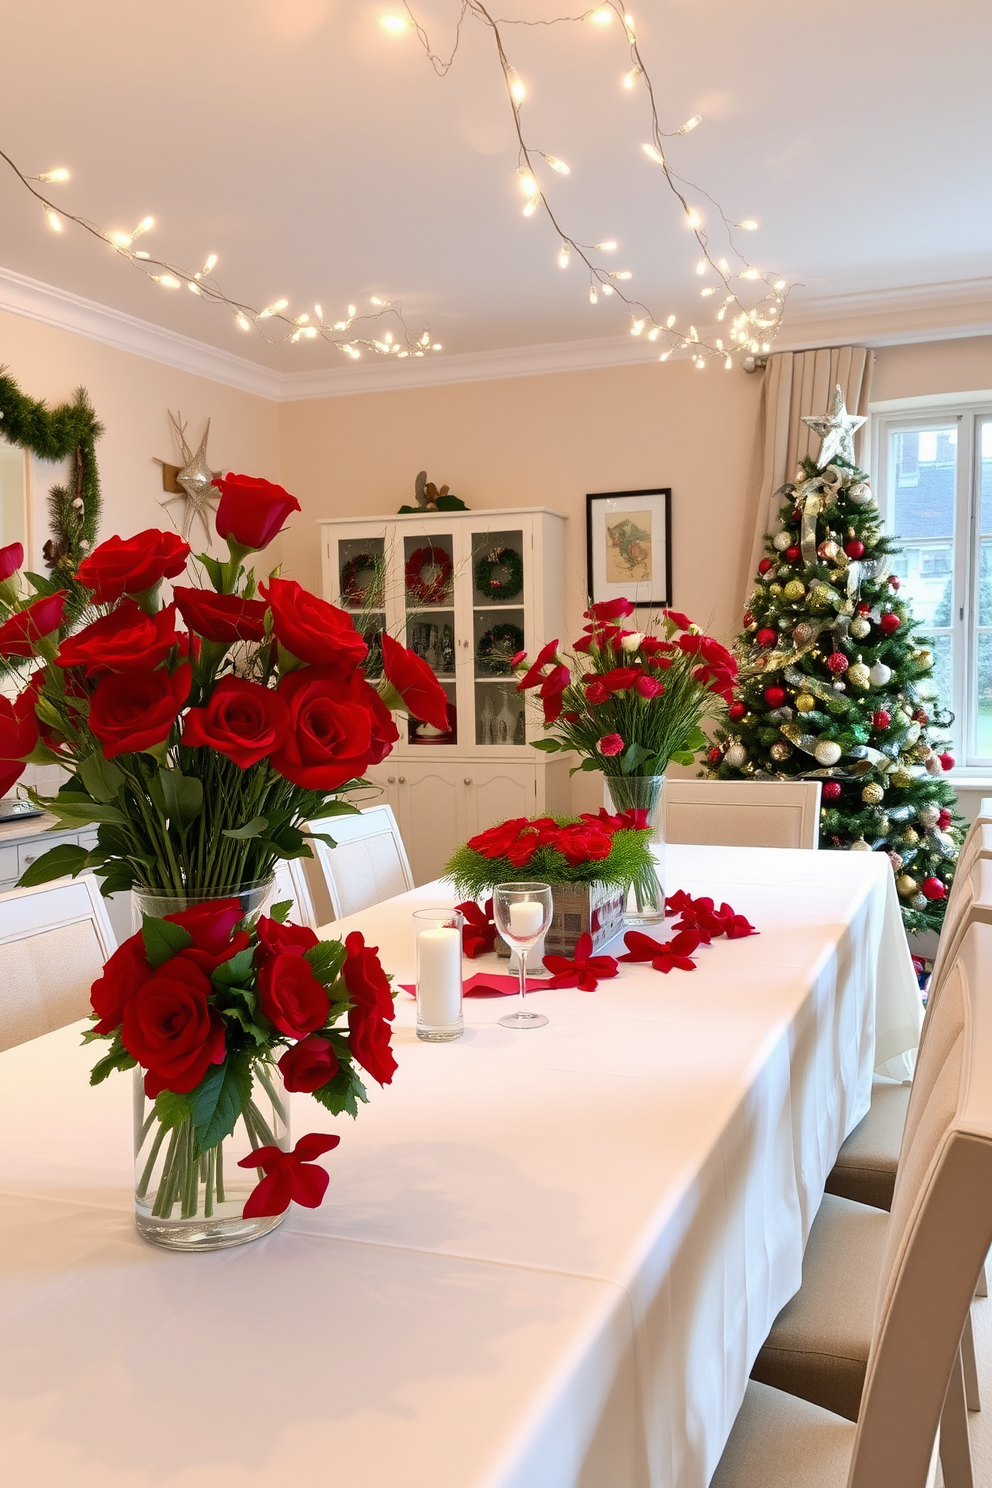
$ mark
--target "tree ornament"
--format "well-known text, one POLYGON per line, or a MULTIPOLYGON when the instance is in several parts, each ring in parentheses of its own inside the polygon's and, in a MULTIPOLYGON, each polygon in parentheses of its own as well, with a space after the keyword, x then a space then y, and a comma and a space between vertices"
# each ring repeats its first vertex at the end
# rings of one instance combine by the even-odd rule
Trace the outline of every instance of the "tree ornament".
POLYGON ((870 846, 863 837, 860 837, 850 844, 849 851, 872 851, 870 846))
POLYGON ((783 591, 782 586, 776 582, 769 585, 769 595, 776 597, 780 596, 783 591))
POLYGON ((856 506, 867 506, 873 502, 873 495, 869 485, 865 482, 860 482, 851 486, 847 492, 847 499, 856 506))
POLYGON ((920 724, 922 727, 927 725, 930 720, 925 708, 919 707, 914 712, 912 716, 914 721, 920 724))
POLYGON ((904 861, 902 856, 897 852, 893 850, 886 853, 894 871, 897 875, 903 866, 904 861))
POLYGON ((801 548, 797 545, 793 545, 785 550, 785 557, 789 564, 795 564, 801 556, 801 548))
POLYGON ((941 813, 940 809, 935 803, 928 803, 919 808, 917 815, 917 819, 925 829, 929 830, 938 826, 941 813))
POLYGON ((734 742, 727 747, 724 757, 726 764, 734 769, 741 769, 747 761, 748 755, 746 748, 739 742, 734 742))
POLYGON ((837 781, 832 780, 828 780, 823 783, 821 793, 822 799, 827 800, 836 800, 841 796, 842 790, 841 784, 837 781))
POLYGON ((787 695, 784 689, 778 686, 774 685, 766 688, 763 695, 765 701, 770 708, 777 708, 782 706, 786 699, 787 695))
POLYGON ((720 763, 723 758, 723 753, 719 747, 715 746, 708 751, 707 756, 709 763, 716 765, 720 763))
POLYGON ((928 901, 925 895, 918 893, 913 896, 909 902, 911 908, 918 911, 922 911, 928 908, 928 901))
POLYGON ((750 627, 755 623, 754 618, 750 611, 746 611, 743 620, 744 626, 750 627))
POLYGON ((911 827, 907 827, 901 835, 901 842, 908 846, 914 846, 918 844, 920 839, 918 834, 915 829, 911 827))
POLYGON ((831 414, 819 416, 803 416, 802 421, 815 433, 820 436, 821 444, 817 463, 822 471, 834 458, 839 458, 851 466, 855 466, 854 443, 854 434, 866 421, 865 416, 850 415, 846 409, 844 396, 840 385, 835 385, 831 414))
POLYGON ((772 744, 770 748, 770 756, 777 762, 783 762, 789 758, 793 751, 791 746, 787 743, 783 741, 772 744))
POLYGON ((833 562, 837 557, 840 550, 839 545, 833 540, 828 539, 823 541, 817 546, 817 555, 828 562, 833 562))
POLYGON ((863 639, 870 634, 871 625, 863 616, 855 615, 850 624, 849 631, 850 635, 857 639, 863 639))
POLYGON ((904 789, 913 784, 913 777, 908 770, 900 766, 890 773, 889 779, 891 784, 898 789, 904 789))
POLYGON ((816 701, 815 697, 809 694, 804 693, 797 696, 796 701, 796 707, 799 712, 804 713, 813 711, 816 707, 816 701))
POLYGON ((918 889, 918 885, 917 881, 907 874, 902 874, 897 880, 896 886, 898 892, 901 897, 909 898, 916 893, 918 889))
POLYGON ((844 571, 838 568, 830 570, 829 576, 832 583, 838 584, 844 579, 844 571))
POLYGON ((819 611, 827 609, 831 602, 831 598, 829 590, 822 586, 814 586, 811 591, 810 596, 810 604, 813 609, 819 611))
POLYGON ((744 717, 747 711, 746 705, 740 701, 736 701, 728 707, 728 716, 733 721, 737 721, 744 717))
POLYGON ((832 683, 834 692, 842 693, 846 691, 846 685, 843 681, 837 680, 832 683))
POLYGON ((901 586, 901 580, 896 574, 890 574, 887 578, 887 583, 891 586, 894 591, 898 591, 901 586))
POLYGON ((860 601, 856 606, 856 613, 863 616, 869 616, 871 612, 871 605, 865 601, 860 601))
POLYGON ((871 675, 868 667, 864 664, 859 656, 855 664, 850 666, 847 673, 847 679, 849 683, 862 690, 867 690, 871 684, 871 675))
POLYGON ((873 713, 871 719, 872 726, 876 731, 881 732, 885 730, 890 726, 891 720, 890 714, 884 709, 880 709, 873 713))
POLYGON ((756 638, 757 644, 767 647, 772 646, 777 640, 777 632, 768 627, 765 627, 757 631, 756 638))
POLYGON ((825 739, 817 742, 814 751, 814 756, 819 764, 826 767, 836 764, 842 753, 841 747, 835 741, 825 739))
POLYGON ((937 755, 932 755, 926 762, 925 767, 928 774, 934 777, 942 776, 943 768, 937 755))
POLYGON ((792 535, 787 531, 781 531, 776 533, 772 540, 773 547, 779 552, 785 552, 793 543, 792 535))
POLYGON ((947 895, 947 887, 937 876, 930 876, 920 884, 921 893, 930 901, 938 901, 944 899, 947 895))
POLYGON ((878 688, 884 686, 890 681, 892 674, 891 670, 887 665, 877 660, 870 669, 869 674, 870 683, 873 687, 878 688))
POLYGON ((792 630, 792 638, 795 644, 800 647, 805 645, 812 639, 814 632, 814 628, 806 622, 799 622, 792 630))
POLYGON ((784 586, 784 594, 787 600, 794 602, 802 598, 806 592, 805 586, 802 581, 796 579, 792 579, 784 586))
POLYGON ((909 716, 902 707, 897 707, 892 714, 892 722, 894 727, 901 729, 907 727, 910 721, 909 716))
POLYGON ((770 558, 766 557, 759 562, 758 569, 759 574, 763 575, 770 571, 774 566, 774 561, 770 558))
POLYGON ((849 669, 849 661, 847 657, 843 652, 835 651, 827 657, 826 664, 829 670, 835 675, 841 675, 849 669))
POLYGON ((870 782, 863 787, 861 794, 861 798, 864 803, 870 805, 877 805, 884 799, 884 788, 880 783, 874 782, 870 782))
POLYGON ((890 830, 890 817, 883 811, 878 818, 877 829, 879 836, 883 837, 887 836, 890 830))
POLYGON ((893 612, 888 612, 880 616, 879 625, 884 634, 891 636, 901 626, 901 620, 899 616, 893 612))
POLYGON ((914 660, 919 667, 928 670, 932 668, 933 662, 932 652, 928 649, 924 648, 914 652, 914 660))
POLYGON ((939 830, 944 831, 947 827, 951 825, 953 818, 952 813, 947 807, 940 809, 937 825, 939 830))
POLYGON ((772 721, 777 724, 785 723, 790 721, 793 715, 793 711, 791 707, 787 706, 782 706, 772 710, 769 716, 772 721))
POLYGON ((844 543, 844 552, 851 560, 857 560, 861 558, 865 551, 865 545, 859 540, 853 538, 844 543))
MULTIPOLYGON (((919 763, 924 763, 933 753, 931 746, 923 741, 915 744, 912 750, 912 756, 913 760, 919 763)), ((919 725, 913 725, 914 728, 919 728, 919 725)))
POLYGON ((950 753, 945 751, 936 755, 943 771, 950 771, 955 766, 955 759, 950 753))

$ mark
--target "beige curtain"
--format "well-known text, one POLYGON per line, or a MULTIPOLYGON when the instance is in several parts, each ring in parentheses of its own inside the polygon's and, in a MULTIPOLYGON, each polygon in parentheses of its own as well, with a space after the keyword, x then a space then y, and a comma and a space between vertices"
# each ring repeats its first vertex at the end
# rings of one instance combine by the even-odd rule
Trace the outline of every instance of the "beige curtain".
MULTIPOLYGON (((764 555, 764 535, 777 529, 780 500, 774 494, 785 482, 794 478, 798 462, 808 454, 817 456, 820 438, 802 423, 802 416, 829 413, 836 384, 843 389, 849 413, 867 416, 874 359, 874 352, 856 346, 771 354, 764 372, 759 413, 760 447, 749 504, 751 544, 745 551, 748 566, 742 577, 743 605, 750 593, 758 564, 764 555)), ((863 469, 868 429, 867 423, 855 434, 855 455, 863 469)))

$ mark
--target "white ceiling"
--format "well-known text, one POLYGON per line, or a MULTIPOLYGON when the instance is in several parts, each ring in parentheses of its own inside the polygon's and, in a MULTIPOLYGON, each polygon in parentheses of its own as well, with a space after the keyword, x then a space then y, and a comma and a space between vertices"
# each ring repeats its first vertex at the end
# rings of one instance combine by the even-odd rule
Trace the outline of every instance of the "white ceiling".
MULTIPOLYGON (((450 354, 618 336, 628 323, 616 300, 591 307, 582 271, 556 267, 557 240, 542 219, 522 217, 512 125, 489 31, 471 21, 449 76, 437 78, 413 36, 390 37, 378 22, 400 6, 363 0, 176 0, 159 8, 123 0, 48 0, 5 5, 0 60, 0 145, 28 173, 67 164, 73 180, 50 189, 69 208, 107 228, 129 228, 149 212, 157 221, 146 247, 191 270, 218 252, 217 277, 229 295, 259 307, 284 294, 298 313, 318 302, 334 317, 373 294, 402 299, 412 329, 427 325, 450 354)), ((676 169, 720 201, 730 216, 760 219, 746 243, 755 262, 799 282, 789 314, 833 296, 976 279, 992 274, 992 199, 989 188, 991 6, 983 0, 843 0, 637 0, 633 14, 667 129, 699 111, 705 122, 669 151, 676 169)), ((703 325, 695 245, 639 146, 649 132, 644 98, 618 86, 627 64, 619 26, 576 25, 506 28, 507 51, 529 88, 523 116, 534 144, 569 161, 569 178, 549 177, 548 193, 563 222, 579 240, 619 239, 615 265, 633 270, 632 288, 660 315, 677 312, 703 325)), ((280 370, 305 372, 343 364, 342 353, 317 341, 271 348, 234 328, 229 313, 148 282, 103 245, 71 229, 59 238, 0 161, 0 266, 280 370)), ((413 0, 439 50, 449 45, 459 0, 413 0)), ((533 19, 567 12, 570 0, 502 0, 501 14, 533 19)))

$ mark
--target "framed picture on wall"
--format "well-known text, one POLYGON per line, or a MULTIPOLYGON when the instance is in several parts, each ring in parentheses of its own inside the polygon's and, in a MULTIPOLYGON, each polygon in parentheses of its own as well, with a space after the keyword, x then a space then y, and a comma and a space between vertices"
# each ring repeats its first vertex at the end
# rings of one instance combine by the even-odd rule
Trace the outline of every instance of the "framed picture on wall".
POLYGON ((587 551, 589 595, 592 603, 625 596, 638 607, 666 606, 672 604, 670 488, 653 488, 645 490, 587 494, 587 551))

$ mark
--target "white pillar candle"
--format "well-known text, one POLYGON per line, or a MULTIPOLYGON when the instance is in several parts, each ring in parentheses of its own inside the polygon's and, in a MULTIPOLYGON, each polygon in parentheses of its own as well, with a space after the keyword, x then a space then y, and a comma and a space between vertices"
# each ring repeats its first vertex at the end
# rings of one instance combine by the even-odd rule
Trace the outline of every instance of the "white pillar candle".
POLYGON ((418 932, 418 1008, 421 1021, 430 1026, 443 1027, 458 1023, 461 1013, 462 982, 461 977, 461 960, 462 956, 461 935, 458 929, 449 927, 436 927, 418 932))
POLYGON ((532 900, 510 902, 509 908, 509 927, 512 935, 521 940, 533 939, 540 933, 544 920, 544 907, 542 903, 532 900))

